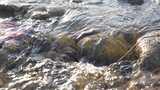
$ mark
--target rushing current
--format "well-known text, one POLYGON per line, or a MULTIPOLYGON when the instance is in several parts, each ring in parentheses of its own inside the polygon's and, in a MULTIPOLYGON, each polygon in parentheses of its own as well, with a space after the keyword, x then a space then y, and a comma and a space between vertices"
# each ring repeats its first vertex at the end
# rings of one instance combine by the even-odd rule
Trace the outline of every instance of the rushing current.
POLYGON ((159 90, 160 88, 160 11, 160 0, 0 0, 0 90, 159 90))

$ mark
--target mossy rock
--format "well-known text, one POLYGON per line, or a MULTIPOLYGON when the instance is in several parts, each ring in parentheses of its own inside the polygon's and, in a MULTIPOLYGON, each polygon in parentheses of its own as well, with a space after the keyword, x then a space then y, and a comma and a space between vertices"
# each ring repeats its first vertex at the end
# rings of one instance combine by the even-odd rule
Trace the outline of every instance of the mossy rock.
MULTIPOLYGON (((114 36, 110 34, 103 34, 105 35, 100 34, 89 36, 82 39, 78 42, 78 44, 81 49, 81 53, 82 55, 87 57, 92 60, 94 60, 90 62, 95 62, 95 64, 108 64, 112 63, 116 61, 124 55, 125 55, 131 46, 127 41, 123 34, 119 33, 121 34, 119 34, 115 36, 114 36)), ((125 57, 128 58, 128 56, 125 57)))
POLYGON ((75 41, 71 36, 64 34, 65 35, 61 34, 63 35, 59 35, 57 39, 54 41, 60 45, 60 46, 65 47, 69 46, 70 47, 77 48, 78 49, 77 45, 75 41))
POLYGON ((53 38, 55 38, 55 39, 52 43, 51 48, 46 55, 46 57, 54 59, 57 58, 62 58, 60 59, 58 60, 67 61, 77 61, 78 57, 80 57, 79 50, 80 52, 80 50, 77 44, 76 43, 76 42, 71 36, 67 34, 62 33, 60 34, 53 38))

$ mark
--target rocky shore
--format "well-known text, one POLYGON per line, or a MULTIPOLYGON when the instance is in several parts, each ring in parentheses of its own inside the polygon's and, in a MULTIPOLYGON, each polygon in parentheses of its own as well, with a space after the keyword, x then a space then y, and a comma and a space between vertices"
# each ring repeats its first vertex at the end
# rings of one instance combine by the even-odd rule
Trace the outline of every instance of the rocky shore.
POLYGON ((2 0, 0 3, 0 90, 159 90, 160 88, 160 12, 159 0, 2 0))

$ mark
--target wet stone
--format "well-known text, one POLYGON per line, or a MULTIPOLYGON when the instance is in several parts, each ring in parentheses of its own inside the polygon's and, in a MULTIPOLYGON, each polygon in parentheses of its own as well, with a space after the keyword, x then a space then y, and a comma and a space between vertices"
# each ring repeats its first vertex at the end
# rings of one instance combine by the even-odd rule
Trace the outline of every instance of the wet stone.
POLYGON ((4 5, 0 5, 0 17, 13 17, 15 14, 15 10, 19 8, 15 6, 10 5, 12 6, 4 5))
POLYGON ((9 77, 6 73, 0 72, 0 89, 2 87, 10 81, 9 77))
POLYGON ((36 7, 38 8, 34 7, 32 9, 28 11, 26 15, 25 14, 26 17, 29 16, 33 19, 45 20, 52 17, 60 17, 64 15, 65 13, 65 9, 62 7, 47 7, 49 8, 43 7, 36 7))
POLYGON ((144 2, 144 0, 128 0, 128 4, 129 3, 132 5, 142 5, 144 2))
POLYGON ((119 0, 119 1, 124 3, 128 3, 132 5, 142 5, 144 2, 144 0, 119 0))
POLYGON ((33 19, 35 19, 44 20, 48 18, 49 18, 49 16, 47 12, 37 12, 39 11, 35 12, 31 15, 32 20, 33 19))
MULTIPOLYGON (((154 88, 159 88, 159 74, 153 75, 152 71, 157 70, 160 64, 159 51, 160 51, 159 44, 159 35, 151 32, 150 29, 159 32, 159 27, 146 29, 142 28, 146 26, 150 27, 154 25, 159 25, 159 6, 153 3, 149 3, 154 0, 87 0, 30 0, 26 1, 22 0, 0 0, 0 3, 8 3, 9 5, 0 5, 0 11, 5 12, 0 14, 9 20, 0 24, 0 46, 2 50, 2 55, 0 52, 0 59, 4 70, 11 80, 9 83, 3 83, 7 79, 0 78, 0 89, 9 90, 15 89, 22 90, 95 90, 106 90, 110 89, 121 90, 134 90, 147 89, 151 90, 154 88), (18 16, 24 13, 24 17, 10 21, 10 17, 20 17, 18 16), (141 72, 144 68, 146 70, 141 74, 136 76, 137 72, 141 72), (120 4, 116 1, 122 1, 126 4, 120 4), (138 35, 141 30, 143 34, 138 35), (11 5, 13 3, 19 7, 11 5), (3 53, 6 49, 7 53, 3 53), (30 6, 23 6, 24 4, 30 6), (7 60, 10 61, 5 64, 7 60), (131 49, 133 45, 134 49, 131 49), (133 66, 135 62, 136 66, 133 66)), ((0 73, 1 77, 7 76, 0 73)))
POLYGON ((84 1, 82 0, 72 0, 72 2, 77 3, 82 3, 84 1))
POLYGON ((138 46, 137 44, 139 51, 140 49, 141 54, 140 52, 141 62, 140 60, 141 65, 141 69, 145 70, 146 71, 153 71, 159 67, 160 65, 160 59, 159 55, 160 56, 159 52, 160 48, 158 47, 160 47, 160 43, 159 41, 160 37, 158 36, 160 32, 160 31, 153 31, 149 33, 146 33, 145 35, 138 39, 138 46), (150 37, 151 38, 146 38, 146 37, 150 37))
POLYGON ((109 66, 104 74, 105 76, 105 81, 108 85, 109 88, 118 87, 122 85, 122 86, 126 84, 130 79, 131 81, 132 75, 131 77, 132 73, 132 67, 131 62, 127 62, 123 61, 122 62, 118 62, 114 63, 109 66))
POLYGON ((29 10, 25 16, 27 17, 28 16, 32 18, 33 19, 37 19, 44 20, 48 18, 49 18, 49 16, 46 8, 44 7, 35 7, 37 8, 33 7, 33 9, 29 10))
POLYGON ((30 7, 26 5, 22 6, 24 5, 20 6, 13 5, 11 4, 12 5, 8 4, 10 5, 5 5, 1 4, 0 7, 0 17, 3 18, 16 17, 20 17, 18 16, 22 17, 26 14, 29 8, 30 7))
POLYGON ((65 13, 65 9, 62 7, 53 7, 52 9, 52 7, 48 9, 49 16, 52 17, 60 17, 64 15, 65 13))
POLYGON ((8 56, 7 52, 1 49, 0 52, 0 68, 4 66, 4 64, 6 64, 8 60, 8 56))

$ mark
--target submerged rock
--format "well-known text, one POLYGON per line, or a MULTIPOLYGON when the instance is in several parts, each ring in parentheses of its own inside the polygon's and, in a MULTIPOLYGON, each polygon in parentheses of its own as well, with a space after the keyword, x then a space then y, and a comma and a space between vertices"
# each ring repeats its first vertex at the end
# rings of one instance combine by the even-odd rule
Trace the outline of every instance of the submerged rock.
POLYGON ((137 44, 138 42, 138 47, 140 50, 141 64, 141 68, 145 70, 154 71, 154 69, 155 69, 159 68, 160 64, 160 60, 159 57, 160 59, 159 55, 160 57, 159 51, 160 47, 159 40, 160 38, 159 37, 160 31, 152 31, 145 34, 145 35, 140 38, 139 37, 137 44))
POLYGON ((38 7, 34 8, 33 6, 33 9, 29 10, 26 15, 26 18, 28 16, 32 18, 33 19, 37 19, 44 20, 48 18, 49 18, 49 16, 46 8, 44 7, 38 7))
POLYGON ((132 5, 142 5, 144 2, 144 0, 127 0, 129 4, 130 3, 132 5))
POLYGON ((71 2, 78 3, 80 3, 84 1, 82 0, 71 0, 71 2))
POLYGON ((2 18, 6 18, 13 17, 22 16, 27 13, 28 7, 30 6, 25 5, 27 6, 23 5, 25 6, 21 5, 23 6, 9 5, 4 5, 0 4, 0 17, 2 18))
POLYGON ((65 9, 61 7, 47 7, 49 8, 45 7, 34 7, 26 13, 25 17, 29 18, 28 17, 28 16, 33 19, 44 20, 54 17, 60 17, 64 15, 65 11, 65 9))
MULTIPOLYGON (((65 58, 70 61, 78 61, 76 60, 80 57, 79 52, 79 48, 78 46, 71 36, 70 36, 66 34, 62 34, 58 35, 58 36, 53 43, 52 42, 51 48, 46 55, 46 57, 48 57, 54 59, 58 56, 62 58, 65 58)), ((56 58, 58 59, 62 60, 60 58, 56 58)))
POLYGON ((18 10, 18 7, 17 7, 13 5, 14 6, 9 5, 11 6, 5 5, 0 5, 0 13, 1 11, 0 16, 3 17, 11 17, 15 16, 15 10, 18 10))
MULTIPOLYGON (((118 32, 110 32, 112 33, 104 34, 98 34, 85 37, 78 42, 80 49, 81 47, 81 52, 82 56, 88 57, 88 59, 92 61, 89 61, 96 65, 106 65, 104 64, 108 65, 114 62, 115 62, 125 55, 132 46, 133 44, 129 42, 128 41, 126 37, 127 37, 127 34, 125 34, 122 32, 116 33, 118 32)), ((130 57, 129 53, 125 58, 122 59, 136 59, 136 55, 131 55, 130 57)), ((133 51, 131 52, 130 53, 134 54, 134 51, 133 51)), ((130 36, 133 38, 135 37, 130 36)))
POLYGON ((159 13, 160 9, 158 5, 149 0, 85 0, 44 0, 31 0, 27 1, 19 0, 10 0, 12 1, 3 0, 8 5, 0 5, 0 15, 5 16, 0 23, 0 46, 2 53, 0 50, 0 64, 2 73, 6 73, 2 77, 8 76, 10 80, 0 78, 0 89, 36 90, 105 90, 109 89, 126 90, 152 89, 159 88, 159 65, 160 67, 159 58, 159 27, 160 21, 159 13), (130 5, 125 3, 130 3, 130 5))
POLYGON ((60 17, 64 15, 65 13, 65 8, 63 7, 50 7, 49 9, 48 7, 48 12, 50 17, 60 17))
POLYGON ((70 76, 70 72, 75 68, 70 66, 74 66, 70 63, 66 63, 59 61, 48 59, 43 57, 39 55, 38 56, 26 58, 23 58, 23 62, 19 62, 18 66, 13 68, 12 69, 8 71, 8 73, 11 78, 10 82, 7 87, 4 88, 10 89, 15 88, 23 90, 30 90, 35 89, 42 90, 53 89, 58 88, 58 87, 66 82, 70 76))
POLYGON ((0 50, 0 66, 2 69, 3 65, 4 67, 7 62, 8 60, 8 55, 6 51, 2 50, 0 50))
POLYGON ((95 90, 100 89, 104 90, 109 89, 115 87, 113 88, 120 89, 126 89, 125 84, 131 79, 132 67, 129 62, 118 62, 120 63, 115 63, 109 67, 96 67, 90 64, 80 64, 76 65, 76 68, 74 69, 71 77, 66 84, 62 85, 61 90, 70 90, 74 89, 83 90, 95 90), (124 86, 125 87, 120 87, 120 86, 124 86))
POLYGON ((160 82, 159 77, 159 73, 155 74, 148 72, 143 72, 139 71, 138 75, 132 80, 129 82, 129 85, 127 89, 130 90, 138 90, 142 89, 147 90, 155 90, 160 88, 160 84, 158 83, 160 82))
POLYGON ((8 84, 10 80, 8 75, 6 73, 0 72, 0 88, 3 87, 8 84))

